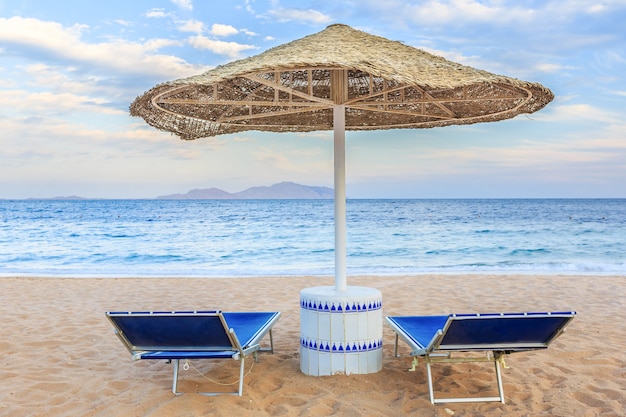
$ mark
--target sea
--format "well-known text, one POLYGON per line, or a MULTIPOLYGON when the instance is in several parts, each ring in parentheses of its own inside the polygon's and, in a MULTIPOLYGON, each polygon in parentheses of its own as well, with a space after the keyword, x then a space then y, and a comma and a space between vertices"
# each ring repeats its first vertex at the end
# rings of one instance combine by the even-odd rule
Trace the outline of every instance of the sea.
MULTIPOLYGON (((67 277, 199 277, 334 276, 334 204, 332 200, 0 200, 0 276, 67 277)), ((347 204, 347 275, 487 274, 561 274, 626 275, 626 199, 376 199, 368 200, 348 199, 347 204)))

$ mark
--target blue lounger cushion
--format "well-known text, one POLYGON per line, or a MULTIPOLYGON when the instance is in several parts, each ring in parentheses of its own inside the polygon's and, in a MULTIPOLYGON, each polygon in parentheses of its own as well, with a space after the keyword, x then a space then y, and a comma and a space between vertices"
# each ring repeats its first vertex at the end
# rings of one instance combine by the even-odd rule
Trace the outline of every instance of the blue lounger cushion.
POLYGON ((551 341, 559 335, 575 314, 571 312, 531 313, 460 314, 454 314, 447 316, 407 316, 387 317, 388 322, 393 324, 394 329, 398 329, 409 342, 417 355, 438 350, 490 350, 515 351, 546 348, 551 341))
POLYGON ((414 350, 421 349, 425 349, 430 343, 439 330, 443 329, 448 319, 448 316, 399 316, 397 317, 387 317, 388 322, 394 323, 402 332, 404 336, 412 341, 414 350))
MULTIPOLYGON (((175 371, 172 391, 176 394, 179 360, 206 359, 237 359, 241 361, 240 384, 238 394, 241 395, 242 391, 244 358, 251 354, 255 356, 260 351, 273 351, 273 343, 271 329, 280 316, 280 312, 223 312, 215 311, 133 312, 107 312, 106 315, 114 327, 117 335, 136 360, 145 359, 159 359, 174 360, 175 371), (260 342, 268 333, 270 337, 270 348, 262 348, 260 342)), ((216 393, 204 393, 210 395, 216 393)))
POLYGON ((171 359, 178 357, 191 356, 200 357, 205 354, 209 357, 232 357, 234 353, 239 353, 229 337, 228 330, 233 329, 241 346, 244 350, 258 342, 259 336, 263 336, 266 332, 266 326, 280 313, 272 312, 230 312, 204 311, 192 312, 178 311, 176 312, 112 312, 106 313, 120 334, 126 339, 128 348, 135 354, 141 354, 141 359, 156 358, 166 358, 167 351, 173 353, 171 359))
POLYGON ((504 404, 504 397, 501 378, 500 365, 505 355, 515 352, 538 349, 544 349, 563 332, 576 313, 572 312, 538 312, 534 313, 457 314, 445 316, 392 316, 385 318, 396 334, 395 354, 397 355, 399 338, 403 339, 411 348, 411 356, 415 356, 413 370, 416 364, 417 357, 423 357, 426 363, 430 398, 432 403, 471 401, 500 401, 504 404), (489 361, 495 364, 499 395, 498 397, 435 399, 430 364, 435 363, 472 362, 480 362, 489 361), (469 358, 455 359, 450 356, 454 352, 474 352, 477 351, 490 351, 494 354, 489 358, 469 358))

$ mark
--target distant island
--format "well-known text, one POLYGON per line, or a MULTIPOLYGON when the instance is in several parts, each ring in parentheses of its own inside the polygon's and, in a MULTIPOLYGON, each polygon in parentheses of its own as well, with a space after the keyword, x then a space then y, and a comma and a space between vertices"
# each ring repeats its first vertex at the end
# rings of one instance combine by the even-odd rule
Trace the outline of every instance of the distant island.
MULTIPOLYGON (((299 184, 292 182, 283 182, 268 186, 262 186, 252 187, 240 192, 232 193, 217 188, 199 189, 193 189, 184 194, 174 194, 155 197, 154 199, 177 200, 193 199, 204 200, 216 200, 257 199, 334 199, 334 191, 332 188, 317 186, 310 186, 299 184)), ((74 195, 43 198, 27 198, 23 200, 100 200, 103 198, 87 198, 74 195)), ((142 200, 153 198, 141 198, 142 200)))
POLYGON ((291 182, 282 182, 269 186, 264 186, 252 187, 240 192, 232 193, 216 188, 200 189, 194 189, 184 194, 175 194, 160 196, 156 199, 168 199, 172 200, 189 199, 212 199, 216 200, 237 199, 334 199, 334 190, 328 187, 312 186, 303 185, 291 182))

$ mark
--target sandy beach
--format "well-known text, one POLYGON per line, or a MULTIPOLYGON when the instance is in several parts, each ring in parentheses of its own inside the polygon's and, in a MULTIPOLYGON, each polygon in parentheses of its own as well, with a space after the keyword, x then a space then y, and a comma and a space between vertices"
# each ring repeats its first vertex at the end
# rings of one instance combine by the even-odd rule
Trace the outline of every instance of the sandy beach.
MULTIPOLYGON (((401 277, 349 277, 349 284, 378 288, 383 293, 383 315, 417 315, 459 313, 575 310, 578 314, 565 333, 546 350, 513 354, 507 358, 508 369, 503 372, 506 403, 459 403, 433 405, 429 402, 424 365, 411 373, 407 345, 401 345, 401 359, 393 356, 394 334, 385 324, 383 370, 377 374, 322 377, 302 375, 299 366, 299 293, 302 288, 333 284, 332 278, 302 277, 218 279, 154 278, 0 278, 0 314, 2 318, 0 384, 0 416, 240 416, 478 416, 623 416, 626 412, 626 313, 626 278, 601 276, 488 276, 422 275, 401 277), (226 384, 236 379, 238 361, 194 361, 197 370, 181 371, 179 389, 190 392, 178 397, 171 393, 172 366, 161 361, 134 361, 114 333, 103 312, 114 310, 195 310, 220 309, 226 311, 282 311, 282 317, 274 328, 275 354, 262 354, 245 379, 243 396, 204 397, 192 391, 216 388, 197 371, 226 384)), ((439 367, 434 375, 436 390, 454 394, 493 392, 494 378, 492 367, 484 364, 465 364, 439 367)))

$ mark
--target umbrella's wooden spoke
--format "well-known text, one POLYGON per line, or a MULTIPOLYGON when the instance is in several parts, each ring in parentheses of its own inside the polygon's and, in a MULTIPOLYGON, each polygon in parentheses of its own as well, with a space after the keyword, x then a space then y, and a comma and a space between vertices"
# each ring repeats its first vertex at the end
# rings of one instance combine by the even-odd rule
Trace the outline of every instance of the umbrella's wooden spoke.
POLYGON ((272 107, 280 106, 291 107, 305 107, 328 108, 329 104, 325 103, 307 102, 269 101, 243 100, 244 101, 214 100, 192 99, 163 99, 158 101, 158 104, 182 104, 187 105, 208 106, 219 105, 237 107, 245 106, 272 107))
MULTIPOLYGON (((260 119, 267 118, 284 116, 293 114, 314 112, 323 109, 327 109, 330 107, 327 106, 323 108, 312 108, 286 109, 282 109, 274 111, 270 111, 255 113, 250 115, 244 116, 234 116, 219 118, 216 122, 223 123, 227 123, 241 121, 260 119)), ((249 125, 254 125, 252 124, 246 124, 249 125)))
MULTIPOLYGON (((291 95, 316 103, 321 103, 327 105, 332 105, 332 101, 321 97, 317 97, 312 94, 303 93, 299 91, 276 82, 269 81, 263 78, 258 76, 258 74, 254 74, 249 76, 245 76, 245 78, 252 80, 273 88, 277 91, 282 91, 291 95)), ((285 102, 280 100, 274 100, 278 103, 282 104, 285 102)))

